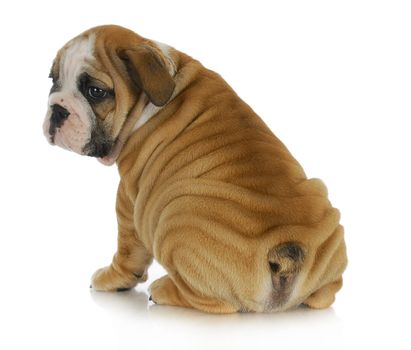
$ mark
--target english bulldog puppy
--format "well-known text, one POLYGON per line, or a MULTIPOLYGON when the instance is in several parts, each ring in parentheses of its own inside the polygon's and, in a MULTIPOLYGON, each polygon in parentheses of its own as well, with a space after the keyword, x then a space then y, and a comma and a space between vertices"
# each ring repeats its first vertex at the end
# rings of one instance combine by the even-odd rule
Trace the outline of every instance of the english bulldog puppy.
POLYGON ((70 41, 57 53, 49 76, 53 79, 44 126, 44 134, 50 143, 83 155, 95 157, 105 165, 117 164, 121 179, 117 194, 118 246, 111 264, 96 271, 92 278, 92 288, 99 291, 123 291, 147 280, 147 270, 154 258, 166 269, 167 275, 153 282, 150 287, 150 299, 155 303, 193 308, 212 313, 257 312, 270 312, 288 309, 303 304, 313 308, 326 308, 334 302, 336 292, 342 287, 342 275, 347 263, 346 252, 339 211, 329 203, 326 186, 318 179, 308 179, 300 165, 260 118, 232 89, 220 76, 189 56, 169 46, 144 38, 129 30, 118 26, 108 25, 90 29, 70 41))

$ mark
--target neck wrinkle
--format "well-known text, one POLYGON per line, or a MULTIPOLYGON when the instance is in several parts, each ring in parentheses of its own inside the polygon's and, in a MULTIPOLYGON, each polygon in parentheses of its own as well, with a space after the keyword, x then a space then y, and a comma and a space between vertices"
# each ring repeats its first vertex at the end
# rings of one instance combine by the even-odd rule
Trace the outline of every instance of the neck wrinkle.
POLYGON ((139 180, 147 166, 151 166, 157 157, 169 143, 173 142, 199 114, 188 105, 192 100, 186 99, 185 91, 195 85, 201 70, 206 69, 197 61, 183 54, 179 54, 179 58, 176 62, 178 69, 174 78, 176 82, 176 87, 172 97, 169 102, 144 124, 139 128, 131 133, 120 154, 117 160, 117 164, 122 183, 126 181, 126 185, 133 197, 138 194, 139 180))
POLYGON ((120 131, 112 150, 108 156, 98 159, 102 164, 110 166, 116 162, 124 146, 131 134, 134 126, 137 121, 141 116, 145 106, 147 105, 147 99, 146 94, 142 93, 133 108, 120 131))

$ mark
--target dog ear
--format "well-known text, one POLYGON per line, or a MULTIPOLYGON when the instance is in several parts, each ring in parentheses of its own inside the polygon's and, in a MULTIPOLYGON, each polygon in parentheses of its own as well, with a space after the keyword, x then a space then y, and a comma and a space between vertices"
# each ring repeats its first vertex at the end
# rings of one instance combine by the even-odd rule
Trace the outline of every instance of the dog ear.
POLYGON ((164 106, 170 99, 175 87, 175 83, 162 60, 155 51, 146 45, 140 45, 132 49, 125 49, 120 52, 119 56, 125 64, 130 78, 137 86, 145 92, 149 99, 155 106, 164 106))

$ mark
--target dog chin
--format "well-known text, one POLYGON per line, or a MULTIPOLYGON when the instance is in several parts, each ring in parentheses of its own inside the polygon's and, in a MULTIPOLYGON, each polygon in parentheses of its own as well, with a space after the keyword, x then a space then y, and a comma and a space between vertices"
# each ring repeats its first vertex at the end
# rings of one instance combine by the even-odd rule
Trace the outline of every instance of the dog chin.
POLYGON ((110 154, 112 150, 113 146, 113 142, 106 140, 100 143, 90 140, 84 145, 78 144, 74 142, 64 134, 61 130, 57 130, 56 134, 52 137, 46 137, 51 145, 55 145, 63 149, 82 155, 98 158, 107 158, 110 154))
POLYGON ((87 143, 83 149, 83 154, 91 157, 102 158, 106 157, 110 154, 113 147, 113 142, 108 140, 106 140, 103 142, 95 142, 91 141, 87 143))
POLYGON ((81 144, 75 142, 67 135, 60 129, 58 129, 55 134, 51 138, 49 142, 52 144, 59 146, 61 148, 74 152, 78 154, 83 154, 81 144))

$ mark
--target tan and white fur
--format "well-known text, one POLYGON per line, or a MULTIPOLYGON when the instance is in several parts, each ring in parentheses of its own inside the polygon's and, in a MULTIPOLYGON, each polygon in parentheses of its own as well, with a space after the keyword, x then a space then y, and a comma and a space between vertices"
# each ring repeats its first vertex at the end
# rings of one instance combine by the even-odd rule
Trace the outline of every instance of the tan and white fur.
POLYGON ((167 275, 156 281, 150 287, 151 298, 155 303, 188 307, 214 313, 229 313, 241 311, 270 312, 288 309, 303 304, 313 308, 325 308, 332 304, 336 293, 342 287, 342 275, 347 263, 343 229, 339 222, 339 211, 328 202, 326 186, 319 180, 307 178, 301 166, 248 105, 243 102, 219 75, 207 69, 191 57, 169 46, 144 38, 129 30, 116 26, 101 26, 86 31, 66 44, 57 54, 51 72, 53 83, 43 129, 49 142, 80 154, 96 157, 106 165, 117 164, 121 178, 117 194, 118 246, 111 265, 96 271, 92 278, 92 288, 102 291, 119 291, 132 288, 139 282, 146 280, 150 264, 154 258, 166 269, 167 275))

